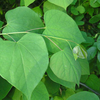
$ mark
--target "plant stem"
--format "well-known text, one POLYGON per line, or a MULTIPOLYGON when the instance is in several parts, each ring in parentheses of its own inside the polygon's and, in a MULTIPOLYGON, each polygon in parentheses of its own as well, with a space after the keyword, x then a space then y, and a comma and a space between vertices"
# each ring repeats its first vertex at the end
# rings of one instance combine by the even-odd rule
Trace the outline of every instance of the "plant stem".
POLYGON ((30 33, 30 31, 35 30, 41 29, 45 29, 47 27, 40 27, 42 28, 37 28, 28 30, 26 31, 20 32, 16 32, 4 33, 2 34, 1 32, 0 35, 7 35, 10 34, 8 35, 13 34, 20 34, 18 33, 22 34, 26 33, 30 33))
POLYGON ((7 35, 15 42, 16 42, 14 38, 12 38, 8 33, 7 35))
POLYGON ((100 93, 97 92, 92 89, 86 85, 82 83, 79 84, 85 87, 93 92, 98 95, 100 95, 100 93))
POLYGON ((58 49, 62 50, 60 47, 49 38, 46 36, 44 37, 48 38, 58 49))
POLYGON ((0 28, 0 30, 5 27, 7 26, 5 24, 4 26, 0 28))

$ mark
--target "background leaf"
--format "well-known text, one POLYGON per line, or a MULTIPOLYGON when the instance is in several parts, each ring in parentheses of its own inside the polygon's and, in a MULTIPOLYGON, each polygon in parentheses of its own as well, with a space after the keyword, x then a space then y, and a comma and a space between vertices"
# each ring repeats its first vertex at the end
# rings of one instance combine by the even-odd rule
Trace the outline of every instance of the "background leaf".
POLYGON ((57 83, 62 84, 60 85, 64 86, 68 88, 72 88, 71 89, 75 90, 75 83, 70 82, 66 81, 63 80, 57 77, 53 72, 50 67, 49 67, 47 71, 47 73, 50 79, 57 83))
POLYGON ((67 100, 81 100, 79 99, 84 100, 99 100, 98 96, 93 93, 85 91, 83 91, 78 93, 77 93, 69 97, 67 100))
POLYGON ((49 95, 45 86, 43 83, 44 82, 40 82, 34 90, 32 94, 31 100, 41 100, 39 99, 44 100, 49 100, 49 95))
POLYGON ((21 6, 26 5, 24 6, 28 6, 36 0, 21 0, 20 3, 21 6))
POLYGON ((12 87, 12 85, 10 84, 4 79, 0 76, 0 100, 2 100, 8 93, 11 89, 12 87))

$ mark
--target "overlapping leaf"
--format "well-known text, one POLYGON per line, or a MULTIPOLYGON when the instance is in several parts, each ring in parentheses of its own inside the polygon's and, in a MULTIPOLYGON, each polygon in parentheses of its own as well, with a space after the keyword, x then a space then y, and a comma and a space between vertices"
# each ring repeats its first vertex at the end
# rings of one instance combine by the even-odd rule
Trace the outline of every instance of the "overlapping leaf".
POLYGON ((72 0, 47 0, 50 2, 62 7, 65 9, 74 1, 72 0))
MULTIPOLYGON (((7 26, 4 28, 3 33, 15 32, 19 32, 31 30, 32 33, 33 32, 41 33, 41 31, 39 30, 32 30, 31 29, 43 27, 44 26, 40 18, 39 17, 34 11, 27 7, 18 7, 14 9, 7 12, 5 16, 7 21, 7 26)), ((17 41, 25 34, 16 34, 16 33, 13 35, 9 35, 11 36, 17 41)), ((5 36, 6 39, 11 40, 11 38, 7 36, 5 36)))
POLYGON ((27 34, 22 37, 18 42, 6 41, 0 41, 0 75, 5 78, 5 79, 19 90, 26 96, 28 100, 30 100, 32 92, 39 82, 43 76, 47 68, 48 64, 48 55, 45 43, 43 39, 40 35, 33 33, 29 34, 27 34))
POLYGON ((79 84, 79 82, 81 74, 81 68, 80 64, 76 61, 75 60, 71 50, 69 50, 71 49, 67 47, 66 49, 65 47, 65 49, 54 54, 51 58, 50 63, 50 67, 54 74, 59 78, 66 81, 72 82, 78 84, 79 84))
POLYGON ((64 49, 67 45, 68 47, 68 42, 70 43, 73 48, 76 44, 73 42, 79 43, 79 44, 83 42, 84 41, 85 41, 81 33, 78 28, 77 24, 75 22, 71 17, 64 13, 60 11, 56 10, 49 10, 51 11, 47 11, 45 14, 44 19, 45 20, 46 28, 43 34, 47 36, 47 39, 45 39, 48 47, 49 51, 54 52, 55 52, 59 51, 59 47, 58 49, 57 46, 55 45, 57 45, 62 49, 64 49), (51 42, 50 40, 51 38, 51 42))
POLYGON ((20 5, 23 5, 28 6, 36 0, 21 0, 20 3, 20 5))
POLYGON ((48 75, 50 78, 52 80, 57 83, 61 84, 61 85, 72 89, 75 90, 75 83, 70 82, 66 81, 63 80, 57 77, 50 68, 50 66, 47 71, 48 75))
POLYGON ((67 100, 99 100, 98 96, 93 93, 85 91, 81 92, 79 92, 69 97, 67 100))

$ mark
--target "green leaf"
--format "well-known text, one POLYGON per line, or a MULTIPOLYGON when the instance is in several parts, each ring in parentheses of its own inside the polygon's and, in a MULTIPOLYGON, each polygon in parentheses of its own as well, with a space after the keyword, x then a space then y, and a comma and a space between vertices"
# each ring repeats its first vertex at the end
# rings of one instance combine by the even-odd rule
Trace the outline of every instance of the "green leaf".
POLYGON ((0 29, 4 23, 5 22, 0 21, 0 29))
MULTIPOLYGON (((39 17, 34 11, 27 7, 18 7, 14 9, 7 12, 5 16, 7 21, 7 26, 4 28, 3 33, 16 32, 21 32, 31 30, 31 32, 41 33, 41 31, 39 30, 33 30, 31 29, 40 28, 44 26, 40 18, 39 17)), ((24 35, 26 34, 23 34, 19 33, 20 34, 9 35, 13 38, 15 38, 13 39, 17 41, 24 35)), ((13 40, 8 36, 4 36, 6 39, 11 40, 13 40)))
POLYGON ((94 41, 95 40, 91 37, 88 37, 87 34, 89 34, 83 31, 81 31, 83 36, 86 41, 82 43, 84 44, 83 45, 89 46, 93 45, 94 41))
POLYGON ((11 84, 19 90, 26 96, 28 100, 30 100, 32 92, 39 82, 43 76, 48 66, 48 54, 47 49, 45 43, 43 39, 40 35, 34 33, 30 33, 25 35, 17 42, 9 41, 0 41, 0 74, 3 77, 11 84))
POLYGON ((95 23, 99 21, 100 21, 100 14, 93 16, 89 21, 91 24, 95 23))
POLYGON ((36 0, 21 0, 20 3, 21 6, 26 5, 24 6, 28 6, 36 0))
POLYGON ((55 96, 53 100, 65 100, 63 98, 59 96, 55 96))
POLYGON ((100 35, 97 39, 97 47, 99 51, 100 49, 100 35))
POLYGON ((53 80, 53 81, 62 85, 68 88, 70 88, 74 90, 75 90, 75 83, 70 82, 66 81, 63 80, 57 77, 50 68, 50 66, 47 71, 47 73, 51 80, 53 80))
POLYGON ((77 8, 77 9, 81 14, 85 12, 85 8, 81 5, 80 4, 77 8))
POLYGON ((43 13, 40 7, 38 5, 37 7, 33 7, 35 8, 31 9, 37 13, 39 17, 42 17, 43 13))
POLYGON ((13 88, 10 92, 8 96, 12 99, 10 100, 21 100, 22 98, 22 93, 18 90, 15 88, 13 88))
POLYGON ((92 89, 100 92, 100 81, 98 77, 94 74, 91 74, 85 83, 88 87, 92 88, 92 89))
POLYGON ((100 74, 100 63, 97 59, 97 66, 99 74, 100 74))
POLYGON ((67 48, 66 48, 63 50, 56 53, 51 57, 50 62, 50 67, 54 74, 59 78, 66 81, 71 82, 78 84, 79 84, 81 73, 81 67, 77 61, 75 61, 74 57, 72 53, 72 52, 68 46, 67 48))
POLYGON ((8 93, 11 89, 12 87, 7 81, 0 76, 0 100, 2 100, 8 93))
POLYGON ((71 89, 67 89, 66 91, 63 91, 62 96, 63 100, 67 100, 67 98, 76 93, 71 89))
POLYGON ((44 82, 40 82, 34 90, 32 94, 31 100, 49 100, 49 95, 45 86, 43 83, 44 82))
POLYGON ((94 12, 94 8, 93 8, 89 6, 87 9, 87 13, 92 17, 94 12))
POLYGON ((88 78, 88 75, 81 75, 81 79, 80 82, 85 83, 88 78))
POLYGON ((97 1, 100 5, 100 0, 98 0, 97 1))
POLYGON ((99 100, 98 96, 93 93, 85 91, 81 91, 83 92, 79 92, 69 97, 67 100, 99 100))
POLYGON ((97 27, 100 29, 100 23, 98 23, 97 27))
POLYGON ((77 59, 81 66, 81 75, 90 75, 89 64, 87 60, 88 59, 77 59))
POLYGON ((71 5, 75 5, 77 1, 78 0, 73 0, 73 3, 72 1, 71 5))
POLYGON ((55 4, 56 5, 63 7, 65 9, 74 1, 72 0, 47 0, 50 2, 55 4))
POLYGON ((88 56, 87 57, 88 61, 89 60, 93 59, 96 55, 97 54, 97 50, 96 46, 91 46, 87 51, 88 56))
POLYGON ((95 0, 91 0, 89 1, 91 6, 95 8, 98 7, 100 7, 100 4, 96 1, 95 3, 95 0))
POLYGON ((85 41, 77 25, 73 19, 71 17, 64 13, 60 11, 56 10, 49 10, 51 11, 47 11, 45 14, 44 19, 45 20, 46 28, 43 34, 48 37, 45 38, 46 44, 47 42, 47 46, 49 50, 49 51, 54 52, 55 52, 59 51, 59 47, 58 49, 59 46, 62 50, 63 49, 67 46, 69 45, 69 41, 72 47, 76 46, 77 45, 73 42, 75 42, 79 44, 83 42, 84 41, 85 41), (57 46, 58 45, 58 48, 57 46))
POLYGON ((73 48, 73 52, 75 55, 76 53, 78 57, 83 59, 87 58, 87 53, 85 49, 82 45, 78 45, 73 48))
POLYGON ((97 55, 97 58, 100 63, 100 50, 97 55))
POLYGON ((44 80, 44 83, 50 95, 51 93, 52 95, 58 92, 60 87, 60 84, 58 84, 54 82, 47 76, 46 76, 44 80))
POLYGON ((78 15, 79 14, 77 10, 74 6, 71 6, 71 13, 75 15, 78 15))
POLYGON ((46 1, 43 6, 43 9, 44 13, 49 10, 56 9, 54 10, 59 10, 65 12, 67 11, 63 8, 54 4, 49 2, 50 1, 46 1))

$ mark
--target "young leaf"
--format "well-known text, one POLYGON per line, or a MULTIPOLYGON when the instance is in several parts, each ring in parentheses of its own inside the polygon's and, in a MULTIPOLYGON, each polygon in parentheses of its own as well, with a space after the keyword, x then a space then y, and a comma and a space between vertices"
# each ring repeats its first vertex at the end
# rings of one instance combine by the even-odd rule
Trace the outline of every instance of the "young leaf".
MULTIPOLYGON (((7 21, 7 26, 4 28, 3 33, 16 32, 21 32, 31 30, 31 32, 41 33, 41 31, 39 30, 32 30, 30 29, 40 28, 44 26, 40 18, 34 11, 27 7, 18 7, 14 9, 7 12, 5 16, 7 21)), ((15 38, 13 39, 17 41, 24 35, 26 34, 23 34, 19 33, 20 34, 9 35, 13 38, 15 38)), ((8 36, 7 35, 3 37, 7 38, 5 39, 12 40, 9 36, 8 36)))
POLYGON ((79 84, 81 73, 81 68, 80 64, 76 61, 75 60, 73 55, 72 52, 68 46, 67 48, 66 48, 63 50, 56 53, 51 57, 50 62, 50 67, 54 74, 59 78, 66 81, 71 82, 78 84, 79 84))
POLYGON ((75 46, 77 45, 73 42, 75 42, 79 44, 83 42, 84 41, 85 41, 77 25, 73 19, 71 17, 64 13, 60 11, 56 10, 49 10, 51 11, 47 11, 45 14, 44 18, 46 26, 46 28, 43 34, 44 35, 48 37, 47 39, 45 38, 49 51, 54 52, 55 52, 59 51, 59 47, 58 49, 57 46, 55 45, 57 45, 62 49, 63 49, 70 44, 67 43, 69 42, 73 48, 75 46), (51 39, 52 41, 49 40, 51 39))
POLYGON ((5 78, 8 82, 19 90, 26 96, 28 100, 30 100, 32 92, 40 81, 48 66, 48 54, 47 49, 45 43, 43 39, 40 35, 34 33, 30 33, 25 35, 17 42, 7 41, 0 41, 0 71, 0 75, 5 78))
POLYGON ((54 4, 62 7, 66 10, 66 8, 74 1, 72 0, 48 0, 49 2, 54 3, 54 4))
POLYGON ((83 92, 79 92, 69 97, 67 100, 99 100, 98 96, 93 93, 85 91, 81 91, 83 92))
POLYGON ((85 49, 82 45, 78 45, 73 48, 73 52, 75 55, 76 53, 78 57, 83 59, 87 58, 87 53, 85 49))

